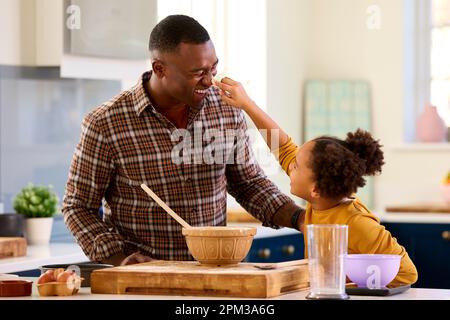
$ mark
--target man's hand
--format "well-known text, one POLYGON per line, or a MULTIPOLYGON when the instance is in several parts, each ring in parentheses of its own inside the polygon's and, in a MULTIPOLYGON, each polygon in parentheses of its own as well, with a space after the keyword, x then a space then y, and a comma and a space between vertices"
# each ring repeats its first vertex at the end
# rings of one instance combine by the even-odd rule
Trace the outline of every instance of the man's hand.
MULTIPOLYGON (((292 202, 293 203, 287 203, 278 209, 274 216, 273 220, 274 224, 284 227, 294 228, 291 221, 293 214, 300 208, 296 204, 292 202)), ((302 211, 298 217, 296 229, 301 231, 303 234, 304 228, 305 215, 305 211, 302 207, 302 211)))
POLYGON ((300 215, 297 221, 298 229, 300 232, 304 234, 304 232, 305 224, 304 226, 306 212, 303 208, 303 210, 300 215))
POLYGON ((123 260, 120 264, 121 266, 126 265, 136 264, 138 263, 149 262, 153 260, 151 257, 140 254, 142 253, 136 252, 123 259, 123 260))

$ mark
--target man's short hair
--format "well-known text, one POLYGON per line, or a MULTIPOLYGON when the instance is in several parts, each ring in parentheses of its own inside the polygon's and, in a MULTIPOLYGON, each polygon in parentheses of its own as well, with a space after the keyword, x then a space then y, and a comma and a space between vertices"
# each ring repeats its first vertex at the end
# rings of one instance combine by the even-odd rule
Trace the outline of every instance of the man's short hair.
POLYGON ((163 52, 168 52, 175 51, 180 43, 201 44, 210 40, 210 37, 206 29, 194 19, 185 15, 170 15, 158 23, 151 32, 149 43, 149 51, 157 50, 163 52))

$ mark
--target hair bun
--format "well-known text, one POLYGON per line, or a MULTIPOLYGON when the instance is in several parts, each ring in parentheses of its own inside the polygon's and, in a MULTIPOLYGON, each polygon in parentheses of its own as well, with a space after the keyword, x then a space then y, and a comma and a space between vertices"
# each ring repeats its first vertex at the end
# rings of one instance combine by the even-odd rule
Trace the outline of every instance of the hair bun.
POLYGON ((365 175, 373 175, 377 173, 381 173, 381 169, 384 164, 384 157, 379 140, 375 140, 369 132, 358 128, 355 132, 351 132, 347 133, 347 137, 345 141, 348 145, 348 149, 355 153, 359 158, 365 161, 366 168, 365 175))

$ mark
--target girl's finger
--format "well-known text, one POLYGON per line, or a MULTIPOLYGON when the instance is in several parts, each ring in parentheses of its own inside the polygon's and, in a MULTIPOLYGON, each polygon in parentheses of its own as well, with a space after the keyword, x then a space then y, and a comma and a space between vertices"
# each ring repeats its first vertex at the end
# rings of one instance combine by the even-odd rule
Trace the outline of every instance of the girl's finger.
POLYGON ((226 91, 221 89, 220 92, 220 94, 226 96, 228 98, 233 99, 233 97, 231 93, 232 92, 226 91))
POLYGON ((228 77, 223 77, 225 78, 222 78, 221 82, 229 85, 234 85, 238 84, 238 82, 228 77))
POLYGON ((230 98, 232 97, 232 96, 231 92, 223 89, 224 88, 219 88, 219 91, 221 95, 224 95, 230 98))
POLYGON ((215 85, 221 89, 227 91, 231 91, 233 87, 230 85, 223 82, 220 82, 214 81, 214 85, 215 85))

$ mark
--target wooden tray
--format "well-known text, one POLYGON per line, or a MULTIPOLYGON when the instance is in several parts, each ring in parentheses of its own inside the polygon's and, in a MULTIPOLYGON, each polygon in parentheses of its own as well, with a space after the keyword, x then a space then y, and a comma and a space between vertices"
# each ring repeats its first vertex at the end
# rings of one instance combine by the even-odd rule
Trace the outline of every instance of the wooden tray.
POLYGON ((308 270, 308 264, 304 263, 300 265, 280 265, 274 264, 275 269, 267 270, 258 269, 255 265, 267 265, 263 263, 242 263, 230 266, 213 266, 203 265, 197 262, 185 261, 163 261, 159 260, 140 264, 97 270, 91 274, 91 293, 114 294, 141 294, 197 296, 211 296, 257 298, 265 298, 277 296, 286 293, 308 288, 309 283, 308 270))
POLYGON ((27 251, 27 243, 25 239, 26 238, 16 237, 0 237, 0 258, 14 257, 25 256, 27 251))

